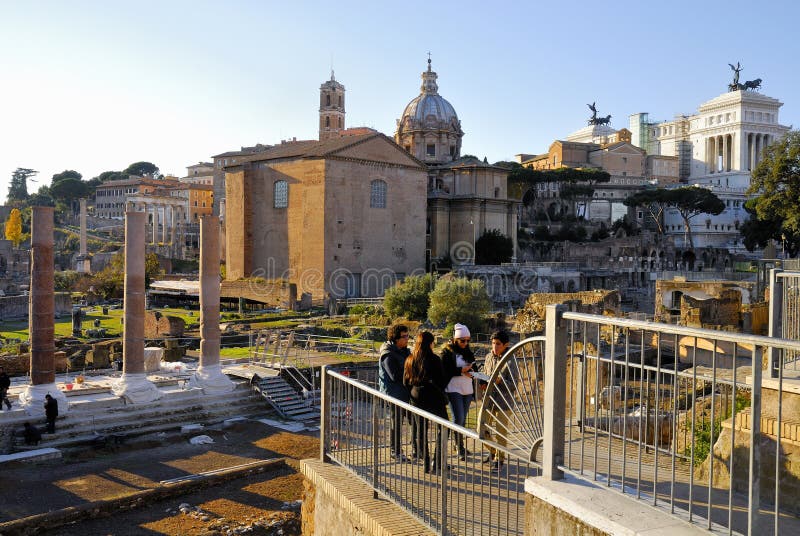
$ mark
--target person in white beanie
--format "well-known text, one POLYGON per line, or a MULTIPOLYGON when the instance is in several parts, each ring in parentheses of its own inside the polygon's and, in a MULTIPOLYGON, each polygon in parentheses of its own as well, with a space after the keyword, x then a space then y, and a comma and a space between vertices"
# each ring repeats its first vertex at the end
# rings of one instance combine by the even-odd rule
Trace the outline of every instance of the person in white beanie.
MULTIPOLYGON (((468 327, 457 322, 454 327, 453 339, 443 347, 441 355, 447 386, 445 390, 450 402, 454 423, 461 426, 465 424, 468 411, 474 395, 473 380, 469 372, 473 370, 475 357, 470 345, 471 336, 468 327)), ((463 435, 457 434, 456 439, 460 458, 464 461, 469 453, 465 447, 463 435)))

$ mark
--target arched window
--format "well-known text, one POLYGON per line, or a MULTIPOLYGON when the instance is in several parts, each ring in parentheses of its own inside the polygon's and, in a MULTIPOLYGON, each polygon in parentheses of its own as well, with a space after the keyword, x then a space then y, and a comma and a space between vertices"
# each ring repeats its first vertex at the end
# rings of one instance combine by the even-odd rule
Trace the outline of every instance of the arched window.
POLYGON ((326 116, 325 119, 325 127, 330 127, 330 117, 326 116))
POLYGON ((279 180, 274 183, 274 208, 286 208, 288 205, 288 185, 287 181, 279 180))
POLYGON ((331 104, 330 94, 326 94, 326 106, 330 106, 331 104))
POLYGON ((338 122, 338 126, 340 129, 343 128, 343 119, 340 117, 339 116, 338 122))
POLYGON ((386 208, 387 183, 380 179, 371 181, 370 208, 386 208))

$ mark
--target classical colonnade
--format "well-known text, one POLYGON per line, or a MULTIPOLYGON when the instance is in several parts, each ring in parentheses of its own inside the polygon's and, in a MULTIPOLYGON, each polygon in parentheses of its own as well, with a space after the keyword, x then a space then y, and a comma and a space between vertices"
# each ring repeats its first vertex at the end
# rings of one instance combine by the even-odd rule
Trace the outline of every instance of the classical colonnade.
POLYGON ((760 161, 764 148, 774 141, 774 136, 768 134, 754 133, 744 133, 744 143, 737 149, 737 144, 741 144, 736 134, 724 134, 706 138, 706 166, 710 173, 738 171, 737 162, 741 162, 741 170, 753 170, 760 161), (742 158, 739 158, 739 151, 743 151, 742 158))
MULTIPOLYGON (((42 414, 45 396, 49 394, 58 400, 62 414, 69 410, 65 395, 55 384, 54 294, 54 209, 50 207, 33 207, 31 226, 31 278, 29 306, 30 358, 30 383, 20 395, 21 405, 32 415, 42 414)), ((146 377, 144 359, 145 273, 146 212, 127 210, 125 216, 125 246, 123 356, 122 376, 112 383, 111 392, 133 404, 150 402, 162 397, 162 392, 146 377)), ((190 387, 202 389, 204 393, 219 393, 232 391, 235 385, 221 372, 219 314, 220 285, 219 218, 212 216, 203 216, 200 226, 201 257, 200 264, 201 347, 199 366, 190 381, 190 387)))

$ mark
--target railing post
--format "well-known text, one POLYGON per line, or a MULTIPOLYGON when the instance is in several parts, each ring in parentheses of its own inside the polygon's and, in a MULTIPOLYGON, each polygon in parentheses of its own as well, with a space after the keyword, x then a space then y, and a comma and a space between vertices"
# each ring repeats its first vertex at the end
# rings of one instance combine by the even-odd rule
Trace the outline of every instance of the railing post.
MULTIPOLYGON (((753 351, 752 384, 751 398, 749 467, 748 514, 748 536, 756 535, 756 527, 760 505, 760 480, 761 458, 760 445, 761 395, 762 391, 761 386, 762 373, 761 366, 755 365, 762 361, 762 347, 755 347, 753 351)), ((778 430, 779 442, 782 431, 778 430)), ((733 393, 735 405, 736 393, 733 393)), ((735 433, 735 422, 732 432, 735 433)))
MULTIPOLYGON (((782 324, 784 291, 783 290, 783 281, 777 275, 783 270, 776 268, 769 270, 769 322, 768 333, 769 337, 783 338, 783 328, 782 324)), ((780 358, 781 354, 781 350, 774 348, 768 348, 767 373, 768 377, 777 377, 777 367, 784 366, 780 358)), ((756 363, 753 363, 753 369, 756 369, 756 363)))
POLYGON ((447 536, 450 534, 448 530, 448 507, 447 494, 449 474, 449 468, 447 462, 448 457, 449 435, 449 429, 440 424, 436 424, 437 430, 441 432, 436 434, 439 441, 437 449, 437 465, 441 475, 441 533, 442 536, 447 536))
MULTIPOLYGON (((378 499, 378 478, 379 452, 379 415, 378 408, 379 404, 382 405, 382 400, 371 395, 372 403, 372 476, 373 498, 378 499)), ((394 411, 397 409, 392 405, 390 405, 390 411, 394 411)), ((400 426, 399 422, 396 426, 400 426)))
POLYGON ((320 384, 321 388, 320 411, 320 459, 324 462, 330 462, 329 452, 330 450, 330 402, 328 398, 330 394, 330 390, 329 381, 327 377, 327 371, 328 365, 321 366, 320 384))
POLYGON ((543 478, 550 480, 559 480, 563 478, 563 473, 559 466, 564 460, 565 414, 567 390, 566 388, 567 334, 566 326, 563 315, 567 308, 563 305, 548 305, 546 309, 546 325, 545 329, 546 341, 544 382, 545 386, 544 411, 543 455, 543 478))

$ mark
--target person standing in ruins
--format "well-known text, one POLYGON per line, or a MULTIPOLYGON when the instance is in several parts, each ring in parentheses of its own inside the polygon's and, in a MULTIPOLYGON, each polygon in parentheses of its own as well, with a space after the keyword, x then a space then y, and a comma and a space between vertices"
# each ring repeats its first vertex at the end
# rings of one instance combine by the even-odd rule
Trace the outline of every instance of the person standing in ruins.
POLYGON ((55 422, 58 415, 58 404, 57 400, 53 398, 49 393, 45 397, 45 401, 44 406, 47 425, 46 430, 47 433, 52 434, 55 432, 55 422))
POLYGON ((10 379, 6 372, 5 372, 4 368, 0 367, 0 404, 5 403, 7 407, 7 410, 11 411, 11 404, 8 398, 7 394, 10 387, 10 379))

